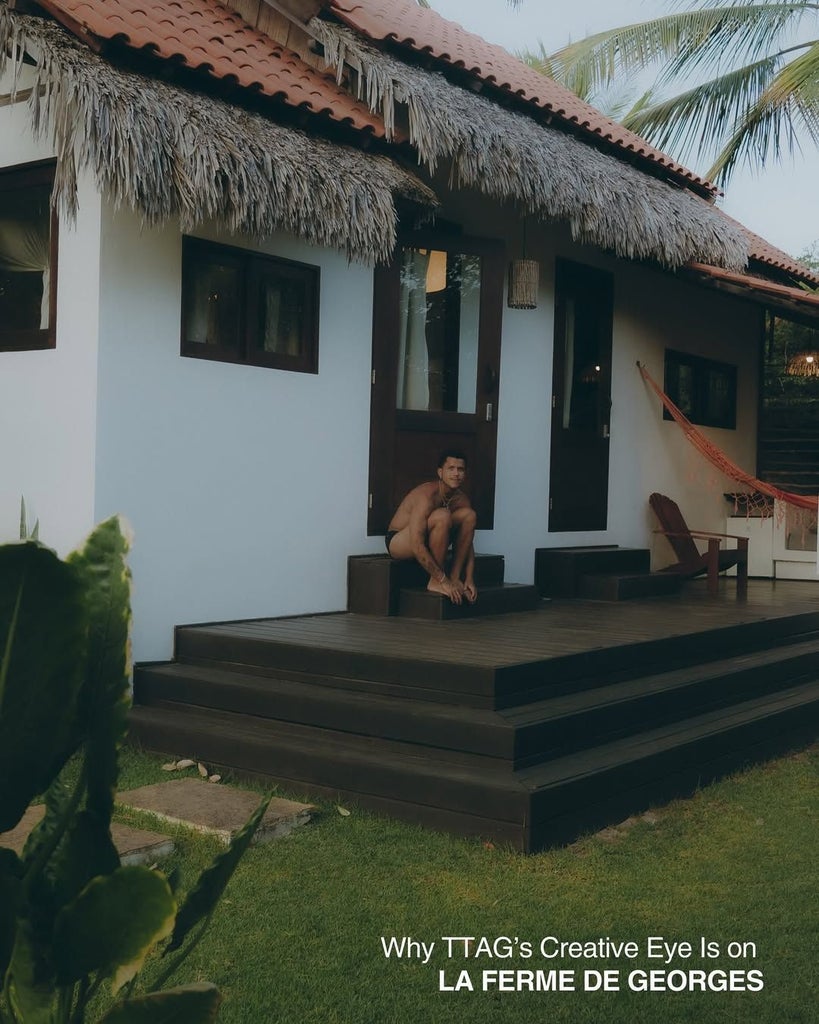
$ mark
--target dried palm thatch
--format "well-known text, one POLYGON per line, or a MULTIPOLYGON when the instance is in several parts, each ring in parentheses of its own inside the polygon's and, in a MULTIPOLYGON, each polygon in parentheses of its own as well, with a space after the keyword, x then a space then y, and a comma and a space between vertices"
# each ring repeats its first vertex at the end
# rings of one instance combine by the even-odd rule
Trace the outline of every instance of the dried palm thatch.
POLYGON ((100 189, 116 204, 134 209, 151 225, 178 218, 183 231, 212 219, 232 231, 259 237, 283 229, 317 244, 344 249, 350 258, 370 263, 388 259, 394 246, 397 224, 394 197, 401 196, 426 205, 435 205, 435 194, 414 175, 387 158, 336 145, 223 102, 111 66, 51 22, 13 13, 0 1, 0 75, 10 67, 16 84, 25 52, 36 59, 34 86, 30 101, 34 134, 49 138, 58 158, 53 202, 69 216, 77 214, 77 173, 90 168, 100 189))
POLYGON ((743 232, 696 195, 654 177, 555 128, 545 126, 453 84, 441 75, 405 63, 368 45, 344 27, 314 18, 310 26, 323 43, 327 65, 335 68, 340 82, 345 62, 357 71, 359 92, 374 111, 379 110, 389 132, 394 130, 397 104, 407 107, 410 138, 422 161, 432 172, 440 161, 449 160, 452 185, 475 187, 497 199, 517 201, 523 212, 546 220, 568 221, 575 240, 590 243, 631 259, 650 259, 673 269, 691 260, 738 270, 747 264, 748 244, 743 232))

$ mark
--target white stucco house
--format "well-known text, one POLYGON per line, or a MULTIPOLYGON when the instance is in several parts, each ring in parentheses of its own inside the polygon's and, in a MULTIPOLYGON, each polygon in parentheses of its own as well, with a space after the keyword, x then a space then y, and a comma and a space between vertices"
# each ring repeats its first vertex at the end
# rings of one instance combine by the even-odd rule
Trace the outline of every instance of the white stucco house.
POLYGON ((819 299, 799 287, 819 283, 809 271, 720 214, 715 188, 486 42, 407 0, 172 1, 135 4, 125 0, 0 0, 0 539, 15 538, 22 495, 45 541, 66 552, 100 519, 122 511, 134 527, 134 654, 139 661, 166 658, 176 623, 331 611, 345 607, 347 555, 382 551, 385 526, 397 495, 432 471, 437 450, 453 443, 468 453, 479 522, 478 549, 505 555, 507 579, 531 582, 535 548, 580 544, 651 545, 650 492, 667 492, 704 529, 723 530, 727 504, 635 368, 638 361, 668 385, 731 460, 754 469, 763 310, 774 307, 819 322, 819 299), (523 257, 536 262, 536 308, 509 308, 507 266, 523 257))

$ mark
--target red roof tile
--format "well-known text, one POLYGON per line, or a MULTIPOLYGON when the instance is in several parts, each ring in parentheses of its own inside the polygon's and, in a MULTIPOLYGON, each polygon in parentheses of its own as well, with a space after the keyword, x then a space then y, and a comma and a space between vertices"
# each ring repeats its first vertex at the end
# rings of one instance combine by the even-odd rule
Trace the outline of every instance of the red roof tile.
POLYGON ((621 150, 638 154, 642 160, 663 167, 675 177, 713 193, 717 192, 716 187, 581 100, 568 89, 524 64, 501 47, 490 43, 456 23, 446 20, 433 10, 422 8, 413 0, 331 0, 330 7, 351 28, 373 40, 389 41, 463 69, 477 78, 509 92, 594 136, 604 139, 621 150))
POLYGON ((747 274, 727 270, 710 265, 698 263, 690 263, 684 268, 686 272, 715 285, 723 285, 737 294, 750 293, 759 301, 800 313, 819 321, 819 292, 806 292, 799 288, 781 284, 747 274))
POLYGON ((178 61, 192 69, 205 71, 216 78, 235 81, 240 86, 280 100, 293 107, 300 107, 380 136, 385 134, 381 120, 337 85, 334 78, 309 66, 296 54, 245 23, 238 14, 214 0, 37 0, 71 31, 98 47, 102 42, 115 40, 137 49, 149 49, 160 58, 178 61))

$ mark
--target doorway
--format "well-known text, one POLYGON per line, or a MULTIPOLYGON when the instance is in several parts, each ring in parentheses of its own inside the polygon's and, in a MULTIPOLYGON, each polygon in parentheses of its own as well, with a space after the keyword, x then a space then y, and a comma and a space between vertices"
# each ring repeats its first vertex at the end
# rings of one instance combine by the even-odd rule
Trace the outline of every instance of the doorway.
POLYGON ((433 477, 441 450, 461 450, 468 460, 467 490, 477 513, 479 529, 489 529, 493 526, 503 283, 503 249, 499 243, 432 232, 404 236, 390 265, 375 270, 368 534, 384 533, 395 508, 409 489, 433 477))
POLYGON ((610 432, 613 295, 612 276, 604 271, 560 259, 556 267, 556 291, 550 468, 549 532, 606 530, 607 523, 610 432))

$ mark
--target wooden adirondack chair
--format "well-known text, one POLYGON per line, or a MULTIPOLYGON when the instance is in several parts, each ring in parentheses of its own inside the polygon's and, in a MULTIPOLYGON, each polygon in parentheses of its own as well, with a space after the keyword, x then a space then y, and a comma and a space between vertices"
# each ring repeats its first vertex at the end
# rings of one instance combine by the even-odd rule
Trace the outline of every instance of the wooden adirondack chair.
POLYGON ((692 578, 707 572, 708 592, 715 595, 718 591, 718 574, 734 566, 737 566, 737 597, 745 597, 747 592, 748 539, 725 534, 690 530, 686 523, 678 506, 672 499, 655 492, 648 499, 661 527, 657 532, 667 537, 679 561, 662 571, 676 572, 692 578), (704 554, 698 549, 695 539, 707 539, 708 549, 704 554), (737 542, 737 548, 722 548, 721 541, 734 538, 737 542))

